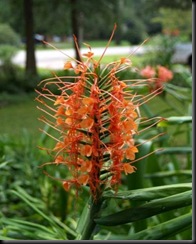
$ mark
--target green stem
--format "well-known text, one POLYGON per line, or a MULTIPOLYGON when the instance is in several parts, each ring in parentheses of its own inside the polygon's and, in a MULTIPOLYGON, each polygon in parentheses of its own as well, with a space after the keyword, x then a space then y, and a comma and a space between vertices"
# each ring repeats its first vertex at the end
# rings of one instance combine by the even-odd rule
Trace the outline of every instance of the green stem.
POLYGON ((102 200, 100 199, 95 202, 91 197, 89 202, 83 211, 80 222, 81 221, 84 223, 79 223, 77 228, 79 232, 78 237, 77 235, 77 240, 89 240, 93 239, 93 233, 95 229, 96 225, 96 224, 94 220, 97 216, 99 212, 102 205, 102 200))

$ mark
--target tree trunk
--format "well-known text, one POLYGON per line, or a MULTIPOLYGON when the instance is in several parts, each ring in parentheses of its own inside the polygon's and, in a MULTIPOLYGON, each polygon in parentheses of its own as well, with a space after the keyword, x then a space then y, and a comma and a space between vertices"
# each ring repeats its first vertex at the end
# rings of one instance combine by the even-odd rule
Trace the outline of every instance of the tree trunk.
MULTIPOLYGON (((72 31, 73 33, 76 37, 78 41, 78 46, 80 49, 80 31, 79 22, 78 15, 79 17, 77 6, 77 0, 70 0, 71 8, 71 19, 72 31)), ((77 60, 81 61, 81 59, 76 46, 74 41, 74 43, 75 55, 77 60)))
POLYGON ((122 11, 124 7, 124 1, 118 1, 114 7, 115 7, 115 15, 116 19, 117 29, 115 33, 115 38, 114 36, 115 43, 116 45, 120 45, 122 40, 122 17, 123 11, 122 11))
POLYGON ((24 8, 25 27, 26 43, 26 64, 25 68, 26 74, 31 75, 37 75, 36 63, 35 54, 34 32, 33 13, 33 0, 23 0, 24 8))

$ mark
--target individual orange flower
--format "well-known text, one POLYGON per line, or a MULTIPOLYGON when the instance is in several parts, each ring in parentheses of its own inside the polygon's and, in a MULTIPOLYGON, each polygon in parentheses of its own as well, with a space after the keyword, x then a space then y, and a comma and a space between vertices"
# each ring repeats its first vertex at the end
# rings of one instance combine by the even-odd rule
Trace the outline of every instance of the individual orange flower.
POLYGON ((123 165, 123 169, 126 175, 131 173, 135 172, 136 167, 133 166, 128 163, 124 163, 123 165))
POLYGON ((92 152, 92 146, 88 145, 83 145, 82 147, 81 145, 81 149, 80 153, 85 156, 89 156, 87 157, 91 156, 92 152))
POLYGON ((92 162, 90 161, 86 161, 88 160, 82 162, 84 163, 82 164, 80 169, 82 173, 83 172, 90 172, 92 168, 92 162))
POLYGON ((124 64, 131 65, 132 64, 130 59, 128 58, 122 57, 124 58, 120 58, 120 64, 124 64))
POLYGON ((67 61, 64 65, 64 69, 67 70, 68 69, 72 69, 73 67, 72 63, 69 61, 67 61))
POLYGON ((94 54, 95 53, 89 52, 85 54, 82 55, 87 57, 90 58, 94 55, 94 54))
POLYGON ((63 188, 67 191, 69 191, 71 184, 71 182, 67 181, 63 181, 63 188))
POLYGON ((139 152, 138 151, 138 149, 134 146, 130 147, 125 150, 125 156, 127 159, 134 160, 135 158, 135 153, 139 152))
POLYGON ((86 185, 88 183, 89 177, 86 173, 85 175, 83 175, 79 176, 77 180, 80 185, 86 185))
POLYGON ((89 129, 92 128, 93 124, 94 124, 94 120, 92 118, 88 117, 88 118, 83 119, 80 124, 80 127, 85 129, 89 129))

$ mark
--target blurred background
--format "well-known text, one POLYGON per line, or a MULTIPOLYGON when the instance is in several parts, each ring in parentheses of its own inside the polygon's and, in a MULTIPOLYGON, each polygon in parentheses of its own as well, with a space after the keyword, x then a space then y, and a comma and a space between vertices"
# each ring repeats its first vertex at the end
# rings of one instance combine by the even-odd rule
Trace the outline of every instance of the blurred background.
MULTIPOLYGON (((117 27, 114 37, 103 59, 103 64, 114 61, 131 54, 133 69, 122 74, 122 79, 138 79, 142 78, 140 71, 148 65, 153 66, 161 65, 172 71, 173 79, 165 85, 163 94, 159 96, 146 107, 142 107, 144 115, 151 116, 157 115, 166 117, 175 116, 184 116, 179 120, 171 120, 164 130, 169 134, 159 143, 167 148, 175 146, 175 150, 169 150, 159 157, 159 168, 149 170, 146 174, 156 171, 170 171, 182 169, 187 171, 180 179, 174 174, 169 178, 155 178, 156 184, 151 182, 151 186, 170 183, 191 182, 191 156, 192 130, 190 117, 192 113, 192 1, 172 0, 53 0, 0 0, 0 207, 2 211, 2 228, 0 235, 18 239, 45 238, 64 238, 64 236, 55 237, 49 230, 46 236, 41 231, 33 236, 30 226, 22 234, 18 230, 27 223, 9 222, 9 218, 31 221, 43 225, 53 225, 56 220, 53 216, 57 216, 68 225, 75 228, 77 217, 74 213, 72 202, 75 198, 74 194, 69 195, 63 191, 59 185, 46 177, 38 167, 43 162, 50 160, 48 156, 38 150, 37 146, 51 143, 46 136, 40 133, 39 128, 44 126, 37 119, 40 115, 40 111, 36 108, 37 104, 34 100, 36 96, 35 89, 40 81, 54 76, 54 72, 58 76, 68 75, 68 71, 63 70, 64 63, 68 58, 65 54, 74 57, 79 58, 73 39, 73 34, 77 37, 79 48, 83 51, 87 47, 82 43, 88 43, 97 58, 101 55, 116 23, 117 27), (48 221, 45 215, 40 215, 41 210, 47 215, 53 214, 52 220, 48 221), (9 190, 15 188, 15 194, 9 190), (32 209, 31 202, 35 205, 32 209), (23 196, 23 201, 19 196, 23 196), (145 44, 141 45, 146 40, 145 44)), ((77 207, 79 214, 88 196, 84 191, 84 198, 77 207)), ((181 239, 191 238, 190 232, 185 232, 182 236, 172 237, 181 239)), ((73 233, 68 231, 68 236, 73 237, 73 233)), ((181 216, 181 211, 176 213, 181 216)), ((157 224, 156 220, 151 223, 157 224)))
MULTIPOLYGON (((52 44, 57 48, 64 49, 73 47, 73 33, 77 38, 80 47, 84 41, 95 47, 105 46, 115 23, 117 24, 117 30, 113 40, 111 46, 125 46, 140 45, 147 37, 151 39, 148 43, 152 43, 152 39, 157 42, 160 42, 165 36, 169 36, 177 42, 191 42, 192 38, 192 2, 179 0, 162 2, 161 0, 150 1, 144 0, 103 0, 96 1, 74 0, 52 1, 48 2, 44 0, 16 0, 0 0, 0 54, 1 66, 10 63, 17 51, 25 49, 25 53, 21 51, 15 59, 16 64, 22 64, 26 67, 24 71, 29 75, 36 75, 39 73, 38 66, 40 59, 45 57, 53 63, 55 53, 47 57, 47 53, 37 54, 37 59, 34 51, 52 48, 43 43, 44 40, 52 44)), ((17 86, 25 86, 25 84, 17 84, 23 81, 8 82, 4 85, 1 77, 0 90, 6 90, 21 89, 17 86)), ((167 44, 169 40, 165 40, 164 44, 169 46, 170 50, 174 44, 172 40, 167 44)), ((29 81, 26 89, 30 89, 34 85, 33 81, 29 81)), ((1 76, 8 76, 12 74, 2 74, 1 76)), ((184 64, 190 60, 183 60, 184 64)), ((18 79, 16 73, 13 78, 18 79)), ((12 73, 16 71, 12 67, 12 73)), ((58 56, 61 56, 59 52, 58 56)))
MULTIPOLYGON (((166 0, 164 2, 160 0, 92 0, 58 0, 54 1, 38 0, 0 0, 0 109, 1 125, 0 132, 6 132, 10 133, 7 123, 8 116, 4 116, 8 113, 7 105, 20 100, 33 94, 35 88, 40 81, 45 78, 51 77, 51 70, 64 75, 63 66, 67 56, 63 54, 55 48, 60 50, 72 57, 78 57, 73 40, 73 34, 77 37, 80 48, 85 48, 84 43, 89 43, 92 47, 95 55, 100 56, 110 36, 115 22, 118 26, 105 58, 103 62, 108 62, 116 60, 120 57, 133 53, 132 58, 133 65, 141 69, 147 64, 156 64, 165 65, 169 68, 173 67, 179 70, 191 71, 192 57, 192 2, 177 0, 172 1, 166 0), (148 38, 148 40, 145 45, 137 49, 138 45, 148 38), (44 40, 50 43, 53 47, 44 43, 44 40), (178 68, 179 63, 183 65, 178 68), (150 49, 150 54, 146 51, 150 49)), ((21 107, 21 116, 25 116, 26 127, 31 121, 21 107)), ((19 125, 23 128, 25 125, 20 119, 19 125)), ((172 81, 175 83, 181 84, 181 82, 178 76, 178 81, 172 81)), ((137 73, 132 73, 128 75, 135 77, 137 73)), ((18 132, 16 128, 12 133, 18 132)), ((29 111, 33 108, 29 107, 29 111)), ((12 116, 16 110, 12 112, 12 116)), ((16 115, 17 118, 21 117, 16 115)))

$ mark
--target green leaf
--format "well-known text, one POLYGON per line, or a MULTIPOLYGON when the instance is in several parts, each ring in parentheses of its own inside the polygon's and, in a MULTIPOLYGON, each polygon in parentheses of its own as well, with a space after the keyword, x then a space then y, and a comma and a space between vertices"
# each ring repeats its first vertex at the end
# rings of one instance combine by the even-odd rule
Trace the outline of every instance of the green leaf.
POLYGON ((42 240, 58 240, 58 236, 56 232, 54 231, 52 231, 51 227, 46 227, 42 225, 35 223, 30 222, 17 219, 10 219, 2 217, 0 222, 4 227, 3 233, 1 233, 5 235, 4 236, 14 237, 18 239, 23 239, 27 237, 31 239, 31 238, 37 240, 41 239, 42 240), (22 233, 21 231, 22 229, 22 233))
MULTIPOLYGON (((108 239, 106 240, 164 240, 177 234, 182 232, 183 231, 191 228, 192 224, 192 213, 189 213, 165 222, 152 227, 134 234, 128 235, 113 235, 115 234, 110 235, 108 239)), ((104 236, 100 235, 99 238, 103 240, 104 236)))
POLYGON ((90 210, 90 199, 89 199, 86 204, 81 215, 79 220, 78 223, 76 230, 76 231, 78 234, 76 239, 79 240, 82 236, 82 234, 85 228, 85 222, 86 224, 89 220, 90 210))
POLYGON ((180 94, 177 90, 177 92, 171 89, 167 89, 165 86, 165 91, 168 91, 166 92, 172 95, 176 98, 180 100, 181 101, 191 101, 190 97, 188 95, 187 97, 188 93, 187 95, 182 94, 180 94))
POLYGON ((116 193, 112 191, 104 192, 103 197, 107 199, 108 198, 113 198, 127 200, 127 199, 131 200, 142 201, 147 201, 154 200, 160 198, 162 198, 185 191, 191 190, 192 188, 192 183, 183 183, 181 184, 174 184, 163 186, 152 187, 134 190, 120 192, 116 193))
POLYGON ((145 177, 150 178, 159 178, 163 177, 166 178, 164 177, 179 176, 187 176, 192 177, 192 170, 176 170, 172 171, 165 171, 164 173, 164 171, 151 174, 146 174, 145 177))
MULTIPOLYGON (((141 188, 144 188, 146 184, 146 180, 144 177, 148 160, 148 157, 144 157, 147 155, 151 152, 152 148, 152 141, 138 140, 138 143, 142 143, 140 144, 142 145, 138 146, 138 151, 139 151, 136 156, 136 159, 143 158, 138 162, 137 163, 137 171, 133 174, 127 175, 127 180, 126 185, 127 183, 128 190, 133 190, 141 188)), ((138 222, 134 223, 134 228, 137 232, 147 228, 147 224, 145 219, 138 222)), ((137 206, 137 202, 132 202, 132 207, 133 207, 137 206)))
POLYGON ((0 236, 0 240, 17 240, 15 238, 11 238, 1 235, 0 236))
POLYGON ((6 166, 10 163, 13 163, 10 161, 6 161, 0 164, 0 169, 5 167, 6 166))
POLYGON ((133 174, 128 174, 127 176, 127 180, 126 184, 127 184, 129 190, 137 189, 139 188, 143 188, 146 184, 144 176, 146 164, 148 159, 148 157, 144 157, 151 152, 152 148, 152 141, 138 140, 137 143, 141 143, 140 147, 139 145, 138 147, 138 151, 139 151, 136 156, 136 160, 137 159, 143 158, 137 162, 137 169, 135 173, 133 174))
POLYGON ((90 196, 89 200, 84 208, 82 215, 78 223, 77 230, 78 234, 76 238, 76 240, 87 240, 91 239, 92 236, 96 226, 96 224, 94 220, 99 213, 100 210, 102 206, 102 201, 101 197, 97 202, 94 202, 92 198, 90 196))
POLYGON ((168 154, 179 154, 192 153, 192 147, 186 147, 182 146, 184 147, 167 147, 163 148, 160 150, 154 153, 157 155, 168 154))
POLYGON ((35 223, 34 223, 27 221, 17 219, 3 218, 5 217, 1 218, 1 223, 5 224, 6 225, 10 225, 10 226, 12 225, 16 227, 17 225, 20 228, 24 229, 22 230, 27 229, 32 230, 37 229, 41 231, 47 232, 51 234, 55 233, 50 229, 42 225, 35 223))
POLYGON ((131 222, 133 222, 153 216, 159 214, 175 209, 180 208, 191 205, 192 201, 192 190, 177 194, 167 197, 156 200, 153 200, 148 203, 142 205, 138 207, 133 208, 129 208, 127 209, 111 215, 95 219, 96 223, 101 225, 112 226, 124 224, 131 222))
POLYGON ((174 125, 188 123, 192 123, 192 116, 174 116, 166 118, 165 119, 165 120, 160 121, 157 125, 157 127, 167 127, 169 125, 174 125))
POLYGON ((49 222, 53 229, 54 230, 58 233, 59 238, 67 239, 65 231, 73 236, 76 236, 76 233, 70 228, 60 221, 54 216, 52 216, 52 214, 49 216, 47 215, 37 207, 34 203, 29 200, 29 198, 31 198, 22 188, 18 187, 16 187, 17 191, 13 190, 10 190, 10 192, 14 194, 23 200, 27 204, 36 212, 46 220, 49 222))
POLYGON ((160 224, 152 228, 137 233, 131 237, 132 239, 130 240, 161 240, 166 239, 187 229, 191 228, 192 222, 192 213, 189 213, 173 219, 160 224))

